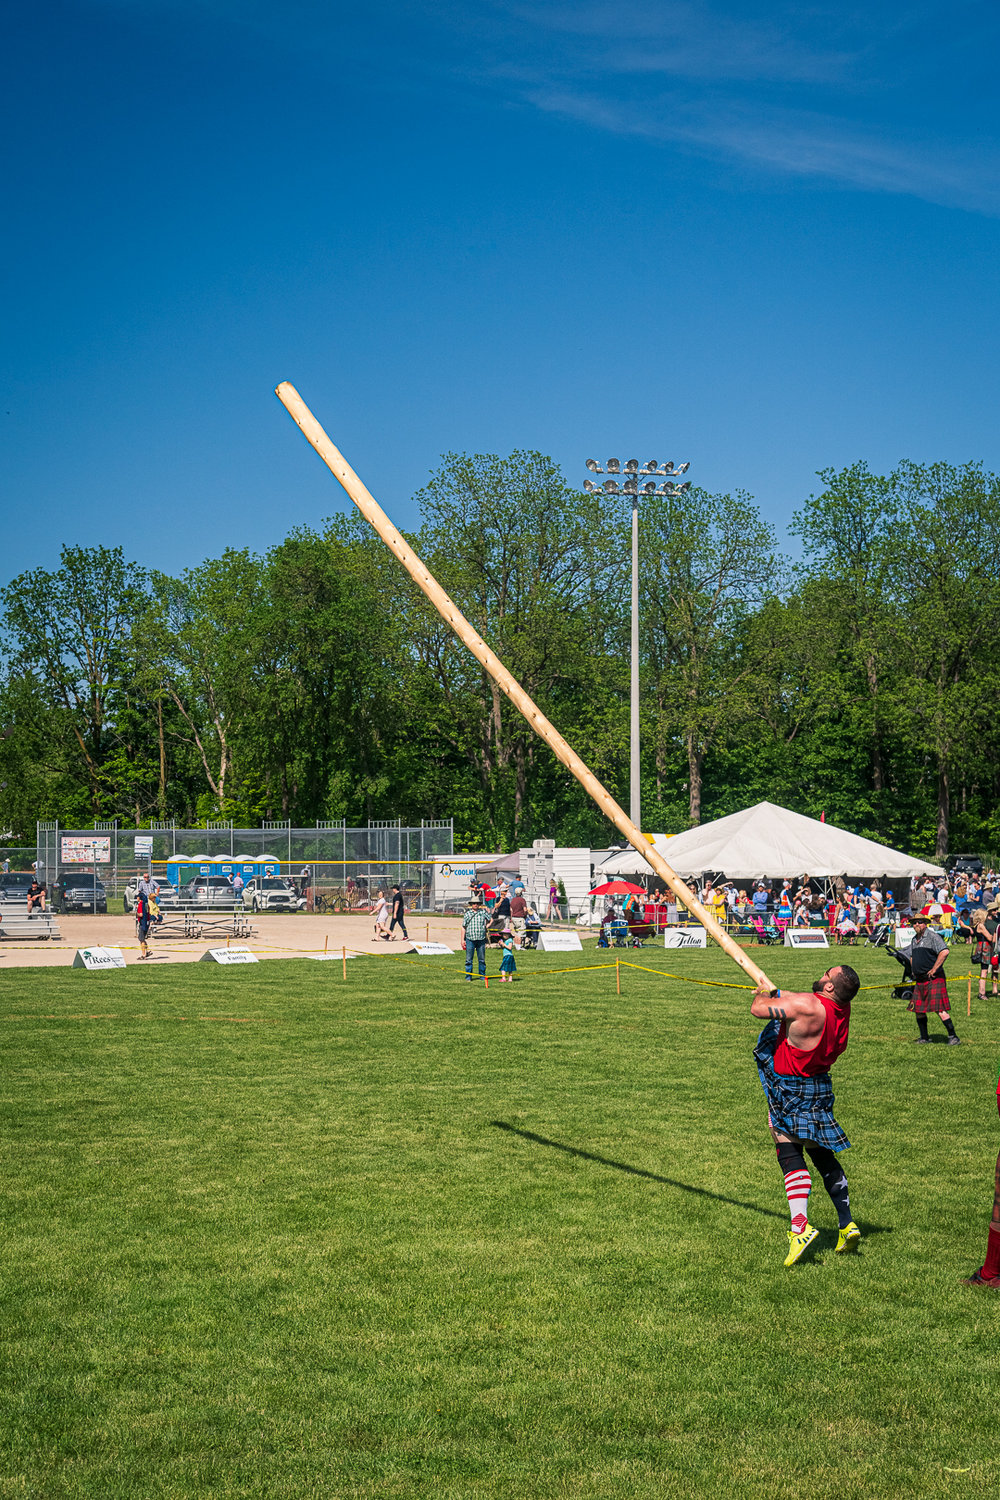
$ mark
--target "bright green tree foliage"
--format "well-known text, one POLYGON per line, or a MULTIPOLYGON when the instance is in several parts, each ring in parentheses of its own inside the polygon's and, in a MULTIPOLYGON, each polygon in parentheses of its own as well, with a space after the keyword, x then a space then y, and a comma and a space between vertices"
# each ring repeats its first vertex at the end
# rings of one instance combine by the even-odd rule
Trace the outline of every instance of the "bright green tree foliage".
MULTIPOLYGON (((453 635, 381 542, 357 516, 293 534, 263 557, 233 548, 175 578, 142 572, 117 549, 65 548, 59 569, 27 572, 0 589, 0 825, 30 839, 35 817, 199 820, 226 815, 237 821, 455 817, 457 847, 513 847, 542 835, 568 843, 602 843, 613 831, 453 635)), ((1000 481, 977 466, 907 464, 882 477, 861 463, 828 472, 791 521, 803 558, 790 569, 751 498, 744 493, 643 499, 640 510, 643 797, 646 827, 670 832, 766 798, 926 854, 1000 848, 996 644, 1000 636, 1000 481)), ((448 454, 419 497, 421 528, 411 541, 460 608, 619 800, 628 794, 629 516, 618 499, 570 490, 552 461, 535 452, 507 456, 448 454)))

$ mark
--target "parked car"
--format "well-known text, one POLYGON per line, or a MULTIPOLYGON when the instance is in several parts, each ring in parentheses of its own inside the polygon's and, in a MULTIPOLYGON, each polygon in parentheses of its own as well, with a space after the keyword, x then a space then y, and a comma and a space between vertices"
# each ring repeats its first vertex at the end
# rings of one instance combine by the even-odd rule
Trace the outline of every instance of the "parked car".
POLYGON ((234 890, 230 881, 225 876, 197 876, 182 887, 179 900, 184 904, 233 906, 236 899, 234 890))
POLYGON ((983 872, 983 861, 980 857, 975 855, 966 854, 956 856, 948 865, 950 875, 954 878, 958 874, 980 877, 983 872))
POLYGON ((101 913, 107 913, 107 900, 106 889, 100 878, 85 870, 62 873, 58 880, 54 894, 60 912, 87 911, 101 913))
POLYGON ((246 883, 243 893, 243 905, 254 913, 261 911, 293 911, 301 909, 306 903, 305 898, 299 895, 293 883, 289 880, 277 877, 258 877, 253 878, 246 883))
POLYGON ((0 873, 0 901, 11 901, 24 902, 27 897, 27 892, 34 878, 31 873, 19 872, 0 873))
MULTIPOLYGON (((154 876, 155 883, 159 890, 158 902, 161 907, 173 906, 177 905, 177 890, 170 882, 157 880, 154 876)), ((134 875, 126 885, 123 891, 123 903, 126 913, 135 912, 137 894, 138 878, 134 875)))

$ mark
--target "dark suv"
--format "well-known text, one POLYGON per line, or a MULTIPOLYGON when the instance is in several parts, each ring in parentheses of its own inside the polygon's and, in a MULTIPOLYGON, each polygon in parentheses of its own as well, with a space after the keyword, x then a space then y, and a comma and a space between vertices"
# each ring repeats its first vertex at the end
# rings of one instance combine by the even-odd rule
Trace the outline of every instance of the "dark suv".
POLYGON ((0 873, 0 902, 5 901, 25 902, 27 898, 27 893, 34 877, 30 873, 18 872, 0 873))
POLYGON ((958 855, 949 865, 949 872, 953 877, 957 874, 973 875, 977 877, 981 876, 983 872, 983 861, 980 857, 973 855, 958 855))
POLYGON ((89 911, 99 913, 107 913, 107 900, 106 889, 101 879, 86 871, 63 872, 59 879, 55 893, 59 910, 65 913, 89 911))

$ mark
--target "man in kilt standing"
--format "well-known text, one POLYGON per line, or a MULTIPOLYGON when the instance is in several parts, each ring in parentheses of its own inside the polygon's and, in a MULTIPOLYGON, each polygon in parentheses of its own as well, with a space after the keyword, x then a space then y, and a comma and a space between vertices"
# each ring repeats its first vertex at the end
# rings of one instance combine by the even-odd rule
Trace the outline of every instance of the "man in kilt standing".
POLYGON ((938 1013, 948 1035, 948 1045, 958 1045, 960 1042, 951 1019, 947 983, 943 967, 950 951, 941 936, 929 928, 927 916, 918 914, 913 917, 914 934, 909 951, 910 967, 914 977, 914 993, 910 1006, 916 1017, 919 1033, 914 1043, 929 1043, 927 1015, 932 1012, 938 1013))
POLYGON ((791 1218, 785 1267, 795 1264, 818 1236, 819 1231, 808 1223, 807 1212, 812 1180, 804 1158, 808 1152, 838 1213, 839 1232, 836 1253, 857 1251, 861 1234, 851 1215, 847 1180, 836 1154, 850 1147, 850 1142, 833 1115, 834 1097, 829 1069, 847 1047, 851 1003, 861 984, 854 969, 840 964, 827 971, 809 993, 780 992, 774 997, 758 991, 750 1010, 755 1017, 768 1020, 753 1051, 768 1105, 768 1121, 784 1180, 791 1218))

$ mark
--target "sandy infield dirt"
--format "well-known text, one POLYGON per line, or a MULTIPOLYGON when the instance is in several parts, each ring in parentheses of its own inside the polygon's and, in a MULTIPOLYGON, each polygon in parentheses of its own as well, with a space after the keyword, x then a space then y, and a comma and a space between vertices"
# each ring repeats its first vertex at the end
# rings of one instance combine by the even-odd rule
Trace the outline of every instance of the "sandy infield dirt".
MULTIPOLYGON (((464 947, 460 918, 408 912, 406 922, 409 940, 372 941, 373 919, 369 914, 336 915, 263 913, 250 918, 256 936, 249 939, 230 938, 231 946, 249 947, 259 959, 305 957, 325 952, 340 955, 344 947, 351 953, 390 957, 412 952, 412 940, 445 943, 456 951, 464 947)), ((134 919, 130 914, 64 914, 57 918, 60 940, 0 939, 0 969, 72 965, 77 949, 100 946, 121 948, 127 964, 140 960, 134 919)), ((149 965, 199 961, 207 950, 226 946, 226 939, 213 936, 193 940, 167 935, 152 938, 149 965)))

